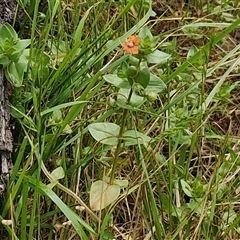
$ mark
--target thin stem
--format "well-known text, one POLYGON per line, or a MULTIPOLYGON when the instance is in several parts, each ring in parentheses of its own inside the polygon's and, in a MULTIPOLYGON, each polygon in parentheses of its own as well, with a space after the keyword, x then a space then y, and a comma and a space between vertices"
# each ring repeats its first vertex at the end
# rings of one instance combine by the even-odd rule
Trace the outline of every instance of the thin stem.
MULTIPOLYGON (((122 120, 118 137, 119 138, 117 146, 115 151, 114 158, 113 167, 111 172, 110 183, 111 184, 113 184, 114 179, 117 166, 118 158, 121 149, 121 145, 122 141, 121 139, 125 128, 125 125, 127 117, 128 109, 124 109, 123 111, 123 115, 122 120)), ((132 92, 132 88, 129 93, 129 95, 127 100, 127 104, 129 104, 133 91, 132 92)))

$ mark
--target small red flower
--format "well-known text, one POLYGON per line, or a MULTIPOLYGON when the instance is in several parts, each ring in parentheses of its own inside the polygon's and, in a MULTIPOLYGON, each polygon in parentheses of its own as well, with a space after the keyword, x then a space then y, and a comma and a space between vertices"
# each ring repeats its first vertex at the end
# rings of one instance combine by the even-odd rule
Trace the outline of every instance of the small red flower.
POLYGON ((136 36, 130 36, 126 41, 122 43, 122 45, 124 48, 124 53, 127 54, 138 54, 139 51, 138 46, 140 42, 140 37, 136 36))

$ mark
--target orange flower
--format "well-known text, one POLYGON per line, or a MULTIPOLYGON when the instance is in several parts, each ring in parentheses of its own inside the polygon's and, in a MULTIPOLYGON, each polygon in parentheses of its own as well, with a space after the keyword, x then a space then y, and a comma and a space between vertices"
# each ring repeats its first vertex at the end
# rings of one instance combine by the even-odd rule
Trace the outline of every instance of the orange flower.
POLYGON ((122 43, 122 45, 124 48, 124 53, 127 54, 138 54, 139 51, 138 46, 140 42, 140 37, 136 36, 130 36, 126 41, 122 43))

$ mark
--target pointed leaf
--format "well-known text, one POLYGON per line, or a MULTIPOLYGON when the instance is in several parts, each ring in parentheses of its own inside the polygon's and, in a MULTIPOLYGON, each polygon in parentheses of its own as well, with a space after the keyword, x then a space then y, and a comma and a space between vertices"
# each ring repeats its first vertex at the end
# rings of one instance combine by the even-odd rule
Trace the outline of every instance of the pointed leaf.
POLYGON ((83 17, 81 19, 79 23, 75 32, 74 37, 75 44, 81 41, 82 36, 83 32, 83 28, 86 20, 93 6, 91 6, 85 13, 83 17))
MULTIPOLYGON (((120 88, 122 89, 119 89, 117 100, 117 104, 121 107, 125 108, 129 108, 126 106, 124 106, 124 102, 125 104, 127 103, 127 99, 129 95, 130 91, 130 89, 126 89, 120 88)), ((144 101, 144 97, 139 96, 134 92, 133 92, 130 100, 130 104, 127 104, 132 106, 134 107, 138 107, 143 104, 145 100, 144 101)))
POLYGON ((18 36, 16 32, 12 26, 10 24, 6 23, 7 24, 2 25, 0 29, 0 38, 1 42, 4 42, 6 39, 11 40, 17 40, 18 38, 18 36))
POLYGON ((147 55, 146 58, 146 59, 148 63, 157 64, 161 64, 166 63, 169 58, 172 56, 168 54, 158 50, 155 50, 154 52, 147 55))
POLYGON ((140 70, 135 78, 135 82, 141 84, 145 89, 148 86, 150 78, 150 73, 148 68, 144 68, 140 70))
POLYGON ((22 65, 15 62, 11 62, 6 68, 5 71, 6 77, 11 84, 16 87, 20 87, 22 84, 23 80, 24 68, 20 66, 22 65))
POLYGON ((20 87, 21 86, 23 81, 24 71, 26 70, 27 66, 27 62, 23 61, 25 60, 24 56, 23 58, 20 58, 18 62, 11 62, 5 69, 5 74, 7 79, 12 85, 16 87, 20 87))
POLYGON ((140 30, 139 33, 139 37, 143 38, 142 39, 146 37, 147 35, 150 39, 151 38, 153 37, 151 32, 147 26, 143 26, 140 30))
POLYGON ((166 84, 158 77, 156 75, 150 74, 150 80, 148 85, 146 89, 145 90, 146 92, 150 92, 159 93, 163 91, 166 87, 166 84))
POLYGON ((109 83, 110 83, 119 88, 125 88, 129 89, 130 87, 130 85, 127 79, 125 78, 120 78, 116 75, 118 74, 108 74, 104 76, 103 75, 104 80, 108 82, 109 83))
POLYGON ((123 137, 126 142, 126 146, 128 146, 147 143, 152 139, 150 137, 142 133, 135 130, 129 130, 124 133, 123 132, 123 137))
POLYGON ((183 192, 189 197, 192 197, 192 190, 190 186, 187 182, 182 179, 180 181, 182 188, 183 192))
POLYGON ((17 62, 20 57, 23 53, 23 52, 30 43, 30 39, 23 39, 25 40, 20 40, 17 42, 18 43, 14 45, 14 49, 17 49, 8 57, 12 60, 11 61, 17 62))
MULTIPOLYGON (((113 182, 113 184, 118 185, 122 190, 122 188, 126 188, 127 187, 129 183, 128 180, 124 179, 120 180, 122 179, 114 179, 113 182)), ((110 182, 110 177, 104 176, 103 179, 105 182, 109 184, 110 182)))
POLYGON ((88 126, 89 131, 92 136, 95 140, 107 145, 116 145, 118 142, 118 137, 120 129, 121 128, 117 125, 113 123, 93 123, 88 126))

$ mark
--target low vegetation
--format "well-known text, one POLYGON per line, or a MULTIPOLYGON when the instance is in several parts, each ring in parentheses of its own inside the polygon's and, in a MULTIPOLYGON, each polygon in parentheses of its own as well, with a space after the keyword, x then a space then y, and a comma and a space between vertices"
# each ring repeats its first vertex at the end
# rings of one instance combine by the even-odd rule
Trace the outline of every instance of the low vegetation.
POLYGON ((6 77, 11 85, 11 111, 14 140, 13 170, 8 183, 6 195, 0 211, 2 235, 7 239, 42 239, 46 240, 99 239, 149 240, 154 239, 209 239, 240 239, 240 188, 239 183, 240 169, 239 146, 240 120, 239 97, 240 5, 238 0, 206 1, 152 1, 146 0, 112 1, 66 1, 30 1, 18 1, 25 14, 17 32, 7 23, 0 30, 0 62, 4 68, 6 77))

